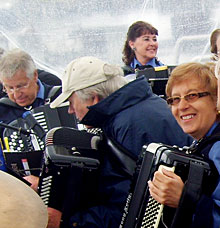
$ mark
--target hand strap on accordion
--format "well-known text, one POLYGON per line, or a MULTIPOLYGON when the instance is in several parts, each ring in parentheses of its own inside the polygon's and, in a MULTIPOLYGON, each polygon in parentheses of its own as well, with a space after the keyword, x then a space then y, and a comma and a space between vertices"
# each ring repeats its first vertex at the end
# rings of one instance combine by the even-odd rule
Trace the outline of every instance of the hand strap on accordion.
POLYGON ((177 228, 175 227, 182 228, 189 227, 192 222, 192 217, 195 211, 196 205, 201 196, 201 188, 203 180, 204 173, 204 169, 203 165, 198 163, 192 162, 190 162, 188 178, 184 186, 183 192, 176 212, 174 218, 172 222, 171 228, 177 228))

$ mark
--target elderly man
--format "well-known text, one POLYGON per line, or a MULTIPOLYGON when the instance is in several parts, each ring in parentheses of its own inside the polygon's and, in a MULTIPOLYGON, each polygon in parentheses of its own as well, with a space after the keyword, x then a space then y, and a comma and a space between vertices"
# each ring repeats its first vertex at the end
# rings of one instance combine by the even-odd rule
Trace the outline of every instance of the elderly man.
MULTIPOLYGON (((98 127, 102 129, 106 136, 114 140, 127 150, 131 157, 137 158, 141 151, 143 145, 152 142, 160 142, 172 145, 176 145, 180 146, 189 145, 192 139, 184 134, 173 117, 165 101, 154 94, 145 78, 143 77, 129 83, 126 80, 120 67, 108 64, 105 62, 94 57, 82 57, 71 62, 66 69, 62 81, 62 93, 55 101, 51 103, 51 107, 56 107, 68 99, 69 103, 69 113, 75 114, 80 121, 87 126, 98 127)), ((100 172, 99 182, 100 198, 99 203, 84 211, 73 214, 70 220, 70 227, 85 227, 114 228, 119 226, 123 210, 130 186, 131 179, 121 171, 120 165, 113 162, 109 158, 105 157, 100 172)))
MULTIPOLYGON (((29 54, 19 49, 13 49, 5 54, 1 59, 0 64, 0 80, 3 86, 4 91, 7 93, 7 97, 0 98, 0 121, 7 124, 16 119, 22 117, 23 113, 27 111, 45 104, 56 98, 60 94, 61 90, 61 86, 57 87, 50 86, 41 82, 38 78, 38 73, 35 64, 33 60, 29 54)), ((32 186, 35 190, 37 188, 38 178, 31 176, 26 177, 34 185, 32 186)), ((0 126, 0 137, 4 136, 3 135, 4 128, 0 126)))
MULTIPOLYGON (((41 81, 41 82, 45 82, 44 83, 49 85, 56 86, 61 85, 61 79, 55 75, 49 72, 39 69, 37 69, 38 77, 41 81)), ((6 55, 6 51, 2 48, 0 46, 0 60, 4 55, 5 53, 6 55)), ((2 91, 3 88, 1 83, 0 86, 0 97, 2 97, 6 94, 2 91)))
MULTIPOLYGON (((7 93, 7 97, 0 99, 0 106, 1 110, 0 117, 0 121, 5 123, 9 123, 14 120, 22 116, 22 114, 28 110, 35 108, 48 102, 48 97, 52 100, 57 97, 58 94, 60 94, 60 88, 52 89, 56 87, 47 85, 41 82, 38 78, 38 73, 35 64, 33 60, 29 54, 19 49, 13 49, 5 54, 2 58, 0 62, 0 80, 3 85, 3 90, 7 93)), ((3 130, 1 127, 1 137, 3 130)))

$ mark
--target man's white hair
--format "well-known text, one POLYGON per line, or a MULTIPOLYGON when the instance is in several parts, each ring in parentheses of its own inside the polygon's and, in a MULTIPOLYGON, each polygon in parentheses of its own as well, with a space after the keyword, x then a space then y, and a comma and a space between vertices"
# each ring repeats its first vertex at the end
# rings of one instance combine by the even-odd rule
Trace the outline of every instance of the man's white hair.
POLYGON ((107 97, 111 94, 125 85, 129 82, 125 77, 121 76, 116 76, 104 82, 102 82, 93 86, 79 90, 75 92, 81 101, 86 101, 94 97, 94 95, 98 95, 98 96, 100 99, 101 100, 107 97))
POLYGON ((29 78, 31 79, 34 77, 34 73, 36 69, 35 63, 30 55, 22 50, 18 49, 13 49, 13 50, 6 52, 2 57, 0 61, 0 79, 5 78, 12 78, 17 71, 20 70, 24 70, 29 78))

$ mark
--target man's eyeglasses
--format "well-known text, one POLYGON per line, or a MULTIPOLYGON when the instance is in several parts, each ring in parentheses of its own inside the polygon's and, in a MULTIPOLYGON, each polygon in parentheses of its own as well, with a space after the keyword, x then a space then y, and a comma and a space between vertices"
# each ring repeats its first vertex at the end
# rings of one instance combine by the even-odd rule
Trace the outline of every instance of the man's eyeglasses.
POLYGON ((25 84, 16 86, 16 88, 13 88, 9 86, 3 85, 3 91, 8 94, 12 94, 16 92, 22 92, 20 91, 24 90, 29 87, 30 83, 30 81, 26 83, 25 84))
POLYGON ((175 96, 167 98, 167 103, 170 105, 178 105, 181 99, 185 99, 187 102, 192 103, 194 102, 199 98, 210 95, 210 92, 202 92, 198 93, 191 93, 186 95, 182 97, 178 96, 175 96))

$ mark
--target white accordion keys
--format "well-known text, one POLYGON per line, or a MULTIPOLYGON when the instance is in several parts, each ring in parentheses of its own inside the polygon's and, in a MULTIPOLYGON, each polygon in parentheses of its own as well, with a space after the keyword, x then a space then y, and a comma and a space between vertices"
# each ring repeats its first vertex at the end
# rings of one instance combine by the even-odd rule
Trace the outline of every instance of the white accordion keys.
MULTIPOLYGON (((151 196, 149 196, 149 199, 146 208, 143 218, 141 226, 141 228, 157 228, 159 225, 160 220, 162 216, 163 212, 164 205, 158 202, 151 196)), ((176 167, 170 167, 162 165, 160 165, 158 171, 162 172, 162 168, 169 170, 174 172, 175 168, 176 167)))

